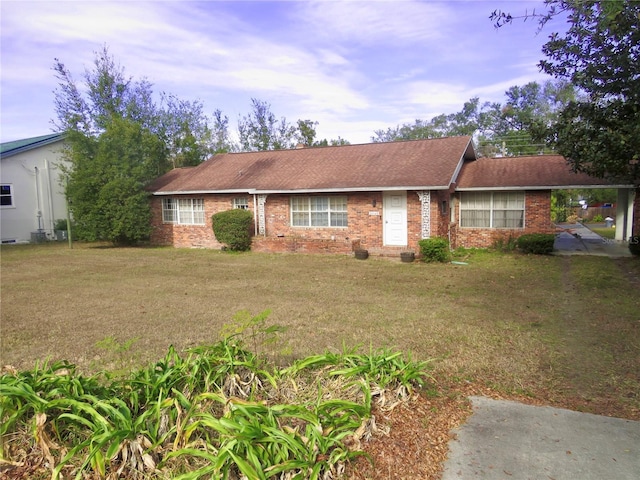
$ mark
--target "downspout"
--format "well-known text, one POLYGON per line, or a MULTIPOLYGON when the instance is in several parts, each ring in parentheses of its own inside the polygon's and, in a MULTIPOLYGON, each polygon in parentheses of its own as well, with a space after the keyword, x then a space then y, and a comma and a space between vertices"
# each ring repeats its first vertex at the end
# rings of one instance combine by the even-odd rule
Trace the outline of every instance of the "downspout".
POLYGON ((37 222, 38 226, 37 230, 42 231, 41 219, 42 215, 41 208, 40 189, 39 180, 39 170, 37 166, 34 167, 35 177, 36 203, 37 211, 36 209, 37 222))
POLYGON ((56 235, 54 230, 55 226, 54 221, 54 216, 53 199, 51 183, 50 166, 49 161, 45 158, 45 167, 47 175, 48 198, 49 208, 49 226, 51 235, 56 235))
POLYGON ((254 236, 258 236, 258 226, 257 207, 257 203, 256 194, 253 194, 253 201, 254 209, 253 207, 254 223, 254 236))

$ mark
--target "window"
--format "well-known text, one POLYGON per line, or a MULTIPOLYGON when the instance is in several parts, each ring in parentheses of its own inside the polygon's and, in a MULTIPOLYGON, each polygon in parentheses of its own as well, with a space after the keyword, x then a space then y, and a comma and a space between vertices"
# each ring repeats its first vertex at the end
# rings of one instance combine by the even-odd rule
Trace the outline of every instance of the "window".
POLYGON ((177 214, 176 209, 177 211, 176 201, 171 198, 164 198, 163 201, 163 210, 162 208, 163 223, 176 223, 177 214))
POLYGON ((525 201, 523 192, 463 192, 461 195, 460 214, 460 227, 493 228, 524 228, 524 209, 525 201))
POLYGON ((305 227, 309 226, 318 227, 326 226, 335 227, 347 227, 347 198, 342 196, 330 197, 309 196, 311 197, 291 197, 291 212, 292 226, 301 226, 305 227))
POLYGON ((0 206, 6 208, 10 207, 14 207, 13 194, 13 190, 12 185, 6 184, 2 184, 0 187, 0 206))
POLYGON ((241 209, 245 210, 249 209, 249 206, 247 197, 237 197, 233 199, 233 209, 241 209))
POLYGON ((181 199, 165 198, 163 201, 163 207, 162 211, 164 223, 171 223, 185 225, 204 225, 204 199, 181 199))

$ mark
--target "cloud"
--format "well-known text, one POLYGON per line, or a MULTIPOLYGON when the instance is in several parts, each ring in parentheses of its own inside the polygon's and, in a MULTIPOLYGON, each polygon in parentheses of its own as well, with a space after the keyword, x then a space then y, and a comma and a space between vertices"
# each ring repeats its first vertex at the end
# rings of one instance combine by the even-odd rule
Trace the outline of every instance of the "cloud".
POLYGON ((293 12, 293 18, 312 34, 312 38, 322 41, 330 40, 338 42, 354 42, 364 45, 401 44, 427 42, 442 39, 444 34, 442 27, 450 16, 450 9, 445 2, 392 1, 329 1, 301 2, 300 7, 293 12))
POLYGON ((488 20, 488 3, 467 1, 365 1, 219 2, 161 1, 144 2, 78 1, 35 2, 27 1, 1 3, 3 135, 24 117, 19 112, 21 101, 33 109, 31 129, 53 116, 53 91, 57 85, 51 67, 56 56, 64 62, 78 82, 93 62, 94 52, 107 45, 114 58, 136 79, 148 78, 156 92, 166 91, 186 100, 201 99, 208 113, 220 108, 232 121, 249 110, 251 97, 272 103, 275 115, 318 121, 326 137, 368 140, 374 130, 402 122, 461 110, 462 104, 476 94, 484 101, 502 97, 507 87, 541 77, 535 66, 542 38, 532 39, 524 29, 496 33, 488 20), (33 99, 38 99, 42 107, 34 107, 33 99))

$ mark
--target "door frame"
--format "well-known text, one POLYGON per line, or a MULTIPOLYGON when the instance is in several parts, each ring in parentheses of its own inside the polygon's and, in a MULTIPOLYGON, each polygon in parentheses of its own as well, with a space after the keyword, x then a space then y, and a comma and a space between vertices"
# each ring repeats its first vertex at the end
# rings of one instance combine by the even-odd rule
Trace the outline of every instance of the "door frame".
POLYGON ((401 191, 387 191, 383 192, 383 246, 408 246, 408 229, 407 206, 407 191, 403 190, 401 191), (394 233, 392 226, 389 222, 395 220, 399 214, 400 217, 395 225, 399 226, 398 236, 402 239, 395 240, 391 237, 394 233))

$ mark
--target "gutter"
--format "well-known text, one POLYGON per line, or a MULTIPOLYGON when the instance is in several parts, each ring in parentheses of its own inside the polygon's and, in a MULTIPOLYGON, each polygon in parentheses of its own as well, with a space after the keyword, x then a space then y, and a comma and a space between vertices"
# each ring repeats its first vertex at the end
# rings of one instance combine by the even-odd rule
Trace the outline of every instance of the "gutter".
POLYGON ((526 190, 553 190, 576 189, 603 189, 608 188, 617 189, 634 188, 633 186, 627 185, 554 185, 542 186, 538 185, 534 186, 527 186, 516 185, 512 186, 505 186, 497 187, 493 186, 471 187, 457 187, 456 191, 460 192, 469 191, 503 191, 526 190))
POLYGON ((253 189, 205 190, 181 191, 152 192, 152 195, 157 196, 185 195, 212 194, 225 194, 240 193, 253 195, 262 194, 289 194, 312 193, 340 193, 363 192, 379 191, 422 190, 441 190, 445 191, 449 190, 449 186, 441 186, 404 186, 382 187, 377 186, 373 187, 340 188, 304 189, 273 190, 253 189))

